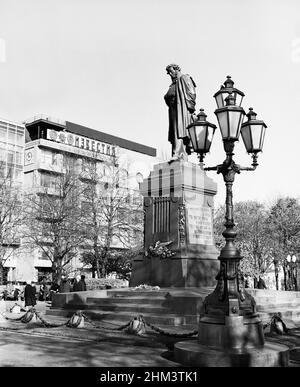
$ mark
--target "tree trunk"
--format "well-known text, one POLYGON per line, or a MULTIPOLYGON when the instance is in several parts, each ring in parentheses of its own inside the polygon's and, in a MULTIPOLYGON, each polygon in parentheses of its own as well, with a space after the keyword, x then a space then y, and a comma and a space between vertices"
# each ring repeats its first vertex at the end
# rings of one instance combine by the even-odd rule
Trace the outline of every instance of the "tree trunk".
POLYGON ((274 266, 275 270, 274 269, 275 275, 275 280, 276 290, 279 290, 279 280, 278 278, 279 274, 278 276, 279 271, 278 264, 275 260, 274 262, 274 266))
POLYGON ((256 277, 253 278, 254 281, 253 282, 254 288, 258 288, 258 281, 256 277))
POLYGON ((52 263, 52 280, 55 282, 59 284, 61 282, 62 272, 62 267, 61 262, 57 262, 57 259, 56 261, 52 263))
POLYGON ((4 281, 4 272, 2 263, 0 263, 0 285, 3 285, 4 281))
POLYGON ((287 290, 288 290, 287 275, 286 267, 287 266, 283 265, 284 281, 284 289, 287 290))
POLYGON ((278 273, 279 272, 275 272, 275 280, 276 290, 279 290, 278 273))
POLYGON ((95 278, 96 276, 96 267, 95 262, 93 262, 92 267, 92 278, 95 278))
POLYGON ((96 260, 96 268, 97 278, 101 278, 101 274, 99 262, 99 257, 97 257, 96 260))

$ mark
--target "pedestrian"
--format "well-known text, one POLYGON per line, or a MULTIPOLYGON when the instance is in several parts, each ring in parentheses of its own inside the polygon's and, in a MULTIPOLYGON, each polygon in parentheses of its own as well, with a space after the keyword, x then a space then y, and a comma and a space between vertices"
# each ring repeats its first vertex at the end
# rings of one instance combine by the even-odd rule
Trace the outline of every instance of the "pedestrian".
POLYGON ((77 275, 73 287, 73 292, 86 291, 87 289, 85 281, 85 275, 77 275))
POLYGON ((76 275, 75 279, 74 280, 72 291, 72 292, 76 292, 81 291, 81 286, 80 281, 81 277, 80 275, 76 275))
POLYGON ((34 307, 36 304, 36 286, 35 288, 34 283, 32 280, 31 284, 27 283, 26 284, 24 291, 25 307, 26 310, 28 310, 28 307, 34 307))
POLYGON ((46 277, 43 277, 43 281, 40 288, 40 293, 39 300, 42 301, 46 301, 49 295, 49 289, 47 284, 46 277))
POLYGON ((267 288, 266 284, 262 277, 259 277, 258 285, 258 289, 267 289, 267 288))
POLYGON ((59 286, 59 293, 67 293, 71 291, 71 287, 70 282, 66 277, 62 277, 61 282, 59 286))
POLYGON ((55 281, 53 281, 50 287, 49 294, 49 300, 51 303, 53 299, 53 295, 59 292, 59 286, 57 282, 55 281))
POLYGON ((80 286, 79 286, 81 290, 79 291, 86 291, 87 289, 86 283, 85 280, 85 275, 81 275, 81 278, 79 282, 80 286))
POLYGON ((19 288, 15 288, 13 295, 13 298, 15 301, 19 301, 19 299, 21 291, 19 288))
POLYGON ((6 301, 8 297, 8 291, 9 290, 5 289, 3 291, 3 300, 6 301))

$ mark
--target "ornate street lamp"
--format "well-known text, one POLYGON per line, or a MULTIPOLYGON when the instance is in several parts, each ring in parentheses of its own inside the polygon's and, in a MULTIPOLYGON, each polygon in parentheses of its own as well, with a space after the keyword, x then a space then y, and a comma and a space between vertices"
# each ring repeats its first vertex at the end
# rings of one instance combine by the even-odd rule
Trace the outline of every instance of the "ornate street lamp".
POLYGON ((226 105, 225 101, 227 96, 231 93, 234 95, 236 103, 240 107, 244 96, 244 93, 237 89, 233 87, 234 83, 229 75, 227 78, 224 83, 225 84, 221 85, 220 90, 214 94, 214 97, 216 101, 218 109, 219 108, 221 108, 226 106, 226 105))
MULTIPOLYGON (((222 173, 226 188, 226 200, 225 229, 222 234, 226 242, 219 255, 220 268, 216 277, 217 283, 215 290, 205 298, 203 305, 203 311, 200 317, 197 348, 192 342, 181 343, 175 344, 175 353, 178 359, 194 357, 196 365, 214 365, 215 359, 222 361, 226 358, 229 364, 240 355, 240 360, 245 356, 255 363, 255 358, 260 354, 266 363, 268 354, 272 352, 271 345, 265 345, 262 323, 256 311, 256 304, 254 298, 245 291, 243 278, 240 268, 240 262, 243 258, 234 243, 236 232, 234 228, 232 186, 236 175, 243 171, 254 171, 258 165, 257 160, 257 154, 262 151, 264 135, 266 126, 264 122, 256 120, 256 115, 251 107, 247 115, 248 119, 243 125, 245 111, 240 105, 244 94, 238 90, 233 88, 233 82, 229 76, 225 84, 214 96, 218 107, 215 112, 218 120, 223 142, 226 158, 223 163, 213 167, 203 168, 207 171, 215 170, 218 174, 222 173), (243 167, 235 163, 233 159, 235 142, 239 139, 241 128, 243 139, 247 152, 252 154, 253 160, 251 167, 243 167), (207 358, 211 358, 211 362, 207 358)), ((188 126, 188 131, 194 151, 198 153, 202 165, 204 154, 208 152, 212 138, 211 131, 209 139, 204 137, 209 135, 209 128, 214 131, 214 125, 206 121, 206 116, 201 109, 201 115, 198 120, 188 126)), ((279 347, 278 352, 286 352, 287 348, 279 347)))
POLYGON ((204 113, 204 109, 200 109, 200 113, 197 116, 197 120, 188 126, 187 127, 188 133, 194 150, 198 155, 200 163, 203 163, 204 155, 209 152, 210 148, 216 128, 216 125, 209 123, 206 119, 207 115, 204 113))
POLYGON ((242 124, 241 133, 244 144, 247 152, 252 154, 253 161, 254 165, 257 161, 257 154, 262 151, 265 134, 265 129, 267 128, 266 124, 262 121, 256 119, 257 114, 253 110, 253 108, 249 108, 249 112, 246 116, 248 117, 248 121, 247 121, 242 124))

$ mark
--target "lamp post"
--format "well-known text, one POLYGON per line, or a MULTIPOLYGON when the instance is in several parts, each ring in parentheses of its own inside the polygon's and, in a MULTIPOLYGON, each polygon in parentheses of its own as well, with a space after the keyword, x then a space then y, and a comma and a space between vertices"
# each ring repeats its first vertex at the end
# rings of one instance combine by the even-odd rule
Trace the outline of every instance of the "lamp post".
POLYGON ((288 272, 288 290, 297 290, 297 257, 294 255, 291 256, 289 253, 287 257, 286 257, 288 272))
MULTIPOLYGON (((198 115, 197 120, 187 127, 188 133, 195 152, 199 155, 200 167, 206 171, 215 171, 223 176, 226 187, 226 200, 225 229, 222 234, 226 242, 218 258, 220 262, 220 268, 216 277, 217 285, 213 292, 206 297, 203 303, 203 309, 199 322, 198 342, 196 348, 194 343, 179 343, 175 345, 175 353, 178 359, 184 361, 185 357, 191 359, 196 352, 198 356, 194 358, 194 364, 208 366, 216 366, 216 359, 225 365, 232 364, 232 361, 242 362, 245 357, 255 363, 255 351, 261 351, 262 358, 256 361, 267 361, 263 354, 274 352, 266 348, 265 343, 262 323, 256 311, 255 299, 245 291, 243 278, 240 268, 240 262, 243 258, 234 243, 236 235, 233 213, 233 198, 232 189, 236 174, 240 174, 243 171, 254 171, 258 165, 257 161, 258 153, 262 151, 266 126, 264 122, 256 119, 256 114, 251 107, 247 115, 241 105, 244 94, 233 86, 232 78, 228 76, 224 84, 214 96, 217 103, 216 113, 221 133, 226 157, 222 164, 212 167, 203 168, 203 160, 210 147, 215 129, 215 125, 208 122, 202 108, 198 115), (252 167, 243 167, 235 163, 233 157, 235 144, 239 139, 240 133, 247 151, 252 157, 252 167), (248 119, 243 123, 245 115, 248 119)), ((288 350, 281 348, 278 352, 288 350)))
POLYGON ((293 255, 292 257, 293 267, 294 265, 293 270, 294 289, 297 291, 298 289, 298 281, 297 264, 297 259, 296 255, 293 255))
MULTIPOLYGON (((212 314, 215 320, 221 320, 225 317, 245 316, 254 313, 253 299, 245 292, 240 267, 241 255, 234 243, 236 235, 234 228, 232 187, 236 175, 243 171, 254 171, 258 165, 257 156, 262 150, 266 126, 264 122, 256 119, 256 114, 251 107, 247 115, 241 105, 244 94, 233 87, 232 77, 228 77, 219 91, 214 95, 218 107, 215 111, 218 120, 223 142, 226 158, 223 163, 213 167, 204 168, 205 171, 215 170, 218 174, 222 173, 226 188, 226 202, 225 229, 223 233, 226 243, 219 256, 220 264, 220 270, 217 276, 218 284, 215 290, 205 301, 205 313, 203 319, 212 314), (241 132, 246 151, 252 155, 253 162, 251 167, 243 167, 235 163, 233 159, 235 142, 238 141, 241 132), (248 119, 244 124, 243 121, 245 114, 248 119), (216 316, 216 311, 220 312, 221 318, 216 316)), ((203 168, 203 161, 205 155, 209 150, 216 126, 206 121, 202 108, 197 120, 187 127, 190 139, 195 152, 199 154, 201 168, 203 168)))

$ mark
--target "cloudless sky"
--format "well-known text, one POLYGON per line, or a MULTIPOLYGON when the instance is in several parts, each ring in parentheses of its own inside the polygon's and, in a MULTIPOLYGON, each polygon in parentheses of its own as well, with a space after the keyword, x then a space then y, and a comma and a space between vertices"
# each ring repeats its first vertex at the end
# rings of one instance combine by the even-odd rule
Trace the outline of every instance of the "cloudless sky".
MULTIPOLYGON (((171 153, 171 147, 167 140, 168 122, 167 108, 163 98, 171 82, 165 71, 166 64, 175 63, 180 65, 183 73, 190 73, 197 85, 197 111, 203 106, 210 122, 216 123, 214 94, 227 77, 231 75, 236 87, 245 93, 243 108, 253 107, 259 118, 267 124, 264 152, 259 157, 259 168, 254 172, 245 172, 237 176, 234 188, 235 201, 251 199, 270 202, 280 196, 300 197, 299 161, 300 135, 300 2, 296 0, 60 0, 0 0, 0 117, 20 121, 41 113, 87 126, 157 148, 159 152, 171 153)), ((207 167, 221 163, 225 157, 219 132, 217 132, 209 154, 205 160, 207 167)), ((246 166, 252 164, 241 140, 236 146, 236 162, 246 166)), ((223 203, 225 192, 222 177, 212 172, 207 172, 218 184, 217 203, 223 203)))

